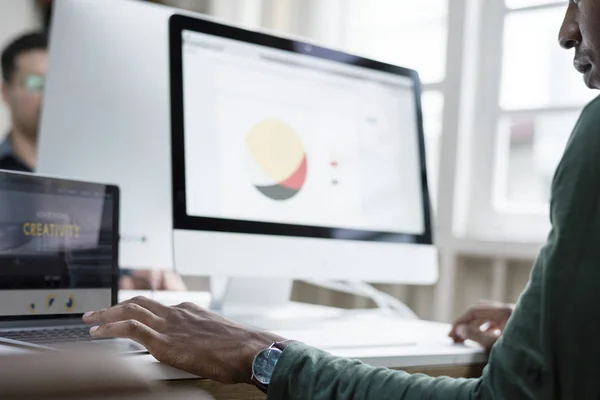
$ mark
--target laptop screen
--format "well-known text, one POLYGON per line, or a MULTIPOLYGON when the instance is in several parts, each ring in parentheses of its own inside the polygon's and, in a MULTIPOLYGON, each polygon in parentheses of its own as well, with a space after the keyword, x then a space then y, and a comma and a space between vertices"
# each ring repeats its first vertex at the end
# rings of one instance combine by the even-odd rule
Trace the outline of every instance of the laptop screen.
POLYGON ((116 287, 118 279, 117 251, 118 239, 118 188, 111 186, 62 180, 26 174, 0 172, 0 319, 67 317, 79 317, 82 313, 111 306, 116 300, 116 287))

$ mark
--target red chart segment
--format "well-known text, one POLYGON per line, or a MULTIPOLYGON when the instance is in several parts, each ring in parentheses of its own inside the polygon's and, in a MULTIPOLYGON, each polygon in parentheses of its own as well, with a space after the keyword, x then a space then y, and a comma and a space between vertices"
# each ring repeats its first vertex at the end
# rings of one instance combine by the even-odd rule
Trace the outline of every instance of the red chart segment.
POLYGON ((296 171, 285 181, 281 182, 281 186, 290 189, 299 191, 303 186, 305 182, 307 174, 307 161, 305 156, 300 165, 296 171))

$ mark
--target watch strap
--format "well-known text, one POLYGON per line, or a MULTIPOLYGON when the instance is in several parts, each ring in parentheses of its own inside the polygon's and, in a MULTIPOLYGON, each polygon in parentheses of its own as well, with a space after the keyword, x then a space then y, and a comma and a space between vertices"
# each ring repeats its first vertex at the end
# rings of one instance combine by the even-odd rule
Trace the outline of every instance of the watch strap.
POLYGON ((263 384, 256 379, 253 374, 252 379, 252 381, 255 386, 264 393, 267 394, 268 392, 268 385, 263 384))

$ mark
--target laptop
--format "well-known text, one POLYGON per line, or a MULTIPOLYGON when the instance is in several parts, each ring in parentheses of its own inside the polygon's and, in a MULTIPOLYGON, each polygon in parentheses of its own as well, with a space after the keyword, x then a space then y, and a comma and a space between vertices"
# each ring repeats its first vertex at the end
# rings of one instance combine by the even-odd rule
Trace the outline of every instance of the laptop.
POLYGON ((118 257, 119 229, 119 188, 111 185, 60 179, 26 173, 0 171, 0 343, 37 349, 56 350, 77 345, 105 346, 107 350, 123 353, 142 353, 147 351, 134 341, 122 339, 92 340, 89 334, 89 327, 81 319, 83 313, 109 307, 117 303, 119 274, 118 257))

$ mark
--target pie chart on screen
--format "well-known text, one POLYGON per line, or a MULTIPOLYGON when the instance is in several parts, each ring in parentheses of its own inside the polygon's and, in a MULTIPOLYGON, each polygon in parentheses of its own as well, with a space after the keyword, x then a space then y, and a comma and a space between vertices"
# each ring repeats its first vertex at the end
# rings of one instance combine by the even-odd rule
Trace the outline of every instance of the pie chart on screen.
POLYGON ((304 146, 296 132, 285 122, 275 119, 266 119, 253 126, 246 137, 246 163, 252 183, 257 190, 271 200, 280 201, 291 199, 301 191, 305 183, 307 175, 307 158, 304 146))

